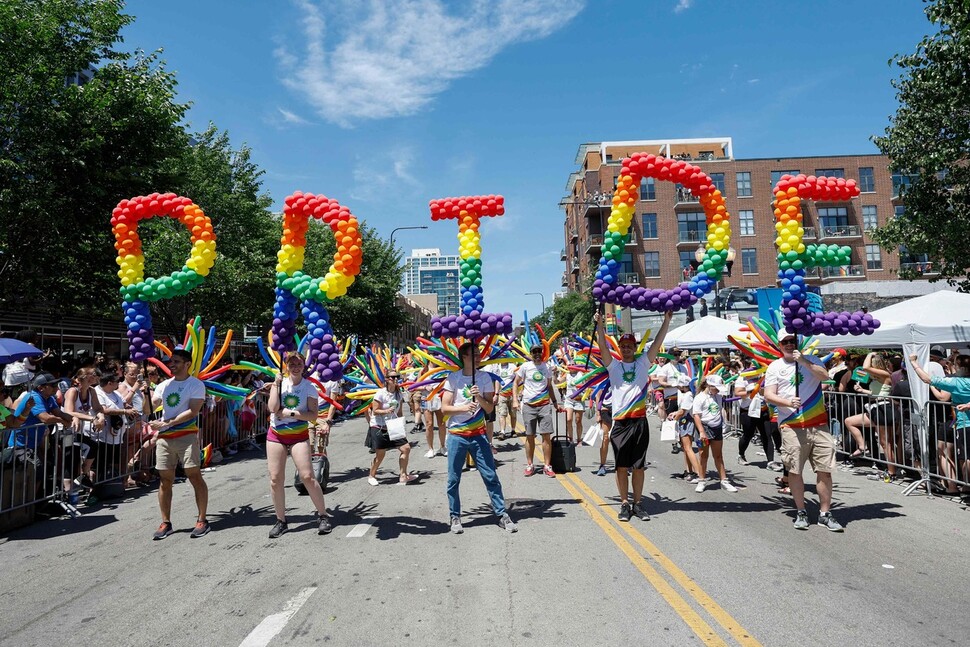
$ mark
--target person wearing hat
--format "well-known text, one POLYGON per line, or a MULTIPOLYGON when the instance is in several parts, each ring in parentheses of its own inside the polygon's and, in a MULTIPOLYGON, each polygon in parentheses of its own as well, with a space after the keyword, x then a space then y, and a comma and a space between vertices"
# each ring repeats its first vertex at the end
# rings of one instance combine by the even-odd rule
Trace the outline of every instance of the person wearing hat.
POLYGON ((541 436, 543 456, 547 459, 542 473, 551 478, 557 477, 550 464, 552 452, 553 417, 559 409, 556 390, 553 386, 551 370, 544 358, 544 347, 537 344, 530 348, 531 361, 527 361, 520 366, 516 373, 513 388, 513 407, 519 408, 519 390, 522 386, 521 399, 521 407, 525 436, 526 464, 524 474, 527 478, 535 473, 534 463, 535 443, 536 434, 541 436))
POLYGON ((678 422, 678 443, 684 454, 685 465, 686 469, 682 477, 686 480, 699 479, 700 467, 692 445, 692 441, 695 430, 695 425, 691 413, 694 397, 690 389, 691 379, 687 374, 680 374, 677 378, 678 393, 677 410, 668 414, 667 419, 678 422))
POLYGON ((201 380, 189 374, 193 355, 182 349, 175 349, 168 364, 172 377, 160 383, 154 392, 152 401, 153 411, 162 406, 162 417, 149 423, 157 434, 156 457, 156 468, 160 477, 158 497, 162 521, 153 536, 153 540, 161 540, 174 532, 171 520, 171 508, 176 467, 181 462, 187 478, 193 486, 199 516, 189 537, 196 538, 206 535, 211 530, 206 517, 208 490, 200 469, 199 428, 198 416, 205 401, 205 386, 201 380))
POLYGON ((781 451, 784 463, 789 471, 788 482, 796 508, 795 529, 808 530, 809 522, 804 499, 804 484, 802 473, 805 463, 809 461, 816 474, 820 508, 818 524, 836 533, 845 529, 831 514, 832 490, 832 473, 835 469, 836 446, 827 424, 828 420, 822 396, 822 382, 829 378, 824 366, 799 352, 797 335, 793 333, 782 333, 778 342, 783 356, 769 364, 765 376, 765 400, 777 408, 780 433, 782 438, 781 451))
POLYGON ((13 416, 18 427, 9 436, 8 447, 23 447, 31 449, 38 455, 43 456, 48 427, 60 423, 67 427, 73 423, 73 417, 59 408, 55 396, 57 389, 57 379, 48 372, 37 373, 28 384, 28 389, 17 398, 13 407, 13 416))
POLYGON ((649 368, 656 358, 672 318, 672 311, 667 311, 656 337, 646 352, 636 357, 637 342, 633 335, 622 335, 619 341, 620 360, 614 359, 602 324, 602 315, 598 312, 594 317, 598 334, 598 344, 603 363, 609 375, 612 401, 613 425, 610 436, 616 470, 616 480, 621 506, 618 518, 621 522, 629 522, 632 515, 647 521, 649 517, 642 503, 642 497, 646 464, 646 454, 649 444, 649 430, 646 417, 647 399, 650 382, 649 368), (629 501, 629 484, 632 471, 633 505, 629 501))
POLYGON ((697 432, 702 444, 701 456, 698 462, 698 481, 695 491, 699 493, 704 492, 707 487, 706 475, 709 456, 713 456, 722 489, 735 494, 737 489, 730 481, 727 476, 723 458, 723 429, 725 417, 720 389, 724 385, 723 378, 716 373, 704 376, 699 383, 692 405, 691 412, 697 432))

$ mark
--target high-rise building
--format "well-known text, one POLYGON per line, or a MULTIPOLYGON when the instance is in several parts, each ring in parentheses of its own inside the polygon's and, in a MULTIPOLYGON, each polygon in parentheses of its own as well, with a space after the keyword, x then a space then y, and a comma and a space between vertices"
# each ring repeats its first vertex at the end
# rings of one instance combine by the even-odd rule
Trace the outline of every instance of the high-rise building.
POLYGON ((427 248, 425 249, 413 249, 410 256, 405 263, 402 291, 406 295, 423 294, 437 294, 438 316, 458 315, 459 311, 460 293, 460 257, 456 255, 442 255, 439 248, 427 248))
MULTIPOLYGON (((589 288, 596 270, 611 209, 611 200, 623 159, 638 151, 686 161, 703 169, 723 195, 731 220, 731 246, 734 251, 731 270, 719 285, 717 305, 752 288, 775 286, 777 273, 773 187, 785 173, 850 178, 857 182, 861 194, 847 202, 803 202, 805 242, 845 245, 852 249, 850 266, 814 269, 806 279, 824 295, 874 291, 868 284, 891 281, 898 286, 898 272, 905 267, 924 277, 934 276, 934 267, 924 258, 884 251, 871 237, 871 230, 904 212, 898 189, 909 178, 890 174, 888 158, 880 154, 740 159, 735 159, 731 137, 714 138, 628 141, 588 143, 580 146, 575 162, 580 168, 569 176, 562 204, 565 211, 562 288, 583 291, 589 288)), ((687 279, 695 270, 691 263, 706 241, 706 217, 697 197, 678 184, 644 178, 619 278, 624 283, 667 289, 687 279)), ((713 315, 716 294, 707 298, 713 315)))

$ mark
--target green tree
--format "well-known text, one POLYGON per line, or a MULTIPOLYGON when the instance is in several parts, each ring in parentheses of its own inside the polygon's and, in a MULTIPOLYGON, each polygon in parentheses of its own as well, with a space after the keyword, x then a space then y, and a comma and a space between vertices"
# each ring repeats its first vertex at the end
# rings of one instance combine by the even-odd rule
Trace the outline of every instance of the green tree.
POLYGON ((119 31, 133 19, 121 13, 121 0, 10 0, 0 3, 0 65, 5 79, 0 87, 0 309, 38 308, 59 314, 117 314, 118 285, 109 217, 118 200, 172 185, 161 162, 178 156, 187 143, 180 125, 187 106, 174 101, 175 80, 154 55, 126 54, 113 48, 121 40, 119 31))
POLYGON ((538 322, 549 335, 558 330, 562 330, 567 333, 591 333, 593 328, 593 316, 595 312, 595 304, 590 295, 576 292, 570 292, 565 296, 558 299, 538 316, 532 319, 530 323, 534 324, 538 322))
MULTIPOLYGON (((346 294, 327 305, 332 327, 340 337, 355 333, 362 342, 383 341, 390 333, 403 327, 410 318, 394 304, 403 278, 402 253, 378 236, 373 228, 361 223, 360 228, 363 244, 363 257, 360 273, 346 294)), ((335 240, 329 227, 314 220, 307 233, 307 251, 304 270, 309 274, 318 277, 324 276, 332 261, 336 248, 335 240)))
MULTIPOLYGON (((964 0, 934 0, 926 3, 925 14, 938 31, 923 38, 914 54, 898 55, 890 61, 904 71, 894 82, 899 106, 884 136, 872 138, 880 150, 890 158, 893 171, 910 177, 912 183, 901 191, 906 213, 873 232, 875 240, 888 249, 904 248, 911 255, 926 254, 940 272, 939 277, 958 285, 962 291, 970 290, 970 191, 970 86, 967 80, 970 73, 970 5, 964 0)), ((912 278, 913 272, 900 272, 912 278)))

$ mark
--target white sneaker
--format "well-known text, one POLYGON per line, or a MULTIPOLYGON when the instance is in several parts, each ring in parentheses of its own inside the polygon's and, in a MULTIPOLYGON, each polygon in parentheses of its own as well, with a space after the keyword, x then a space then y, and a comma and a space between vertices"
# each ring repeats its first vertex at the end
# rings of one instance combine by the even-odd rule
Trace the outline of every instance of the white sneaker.
POLYGON ((442 447, 443 448, 439 448, 438 452, 441 456, 445 457, 449 456, 446 448, 442 447))
POLYGON ((377 486, 379 485, 379 481, 374 477, 368 477, 367 482, 372 486, 377 486))
POLYGON ((699 480, 697 485, 695 489, 695 492, 700 493, 704 492, 707 482, 704 480, 699 480))
POLYGON ((726 480, 722 480, 720 483, 722 489, 732 493, 738 492, 738 490, 730 481, 726 480))
POLYGON ((436 454, 435 450, 431 449, 429 449, 424 455, 425 458, 433 458, 437 455, 436 454))

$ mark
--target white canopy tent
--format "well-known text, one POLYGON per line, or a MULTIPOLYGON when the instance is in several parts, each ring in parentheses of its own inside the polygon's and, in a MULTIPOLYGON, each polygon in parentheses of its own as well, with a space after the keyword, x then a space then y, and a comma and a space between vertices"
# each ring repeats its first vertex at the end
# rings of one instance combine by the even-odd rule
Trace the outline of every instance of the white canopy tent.
POLYGON ((734 347, 727 339, 728 335, 743 336, 741 329, 741 323, 724 319, 712 315, 710 316, 702 317, 668 332, 664 340, 665 348, 677 347, 683 349, 720 348, 734 347))

